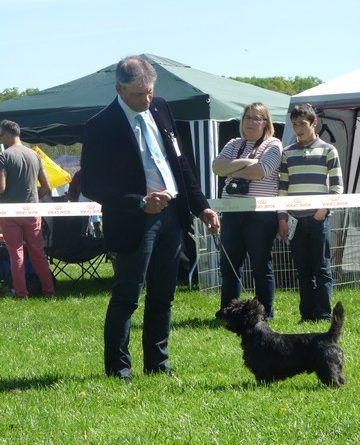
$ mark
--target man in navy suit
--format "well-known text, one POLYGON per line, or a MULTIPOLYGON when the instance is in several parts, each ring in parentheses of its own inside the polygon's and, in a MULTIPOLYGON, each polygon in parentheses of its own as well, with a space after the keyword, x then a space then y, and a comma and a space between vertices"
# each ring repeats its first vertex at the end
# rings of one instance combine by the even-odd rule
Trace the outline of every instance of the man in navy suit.
POLYGON ((153 98, 153 91, 156 75, 154 68, 144 59, 138 56, 132 56, 119 61, 116 71, 116 88, 118 95, 112 103, 86 123, 81 161, 83 195, 102 204, 104 238, 109 250, 116 252, 116 274, 106 316, 104 333, 105 345, 105 370, 107 375, 117 377, 131 384, 131 358, 129 347, 131 316, 137 308, 140 294, 146 283, 146 290, 143 327, 143 369, 146 374, 160 373, 173 374, 168 362, 168 339, 170 331, 171 307, 176 287, 182 232, 190 229, 192 213, 200 218, 207 226, 210 233, 214 234, 219 232, 219 222, 217 214, 209 208, 208 202, 202 193, 187 161, 181 152, 175 125, 167 103, 162 98, 153 98))

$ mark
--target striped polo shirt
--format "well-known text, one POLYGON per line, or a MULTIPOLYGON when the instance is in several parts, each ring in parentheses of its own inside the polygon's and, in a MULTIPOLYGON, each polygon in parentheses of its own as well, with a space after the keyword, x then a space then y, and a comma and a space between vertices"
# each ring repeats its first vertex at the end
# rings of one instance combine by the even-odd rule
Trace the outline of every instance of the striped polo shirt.
MULTIPOLYGON (((285 148, 282 155, 282 160, 280 170, 279 196, 303 195, 322 194, 339 194, 343 193, 343 181, 341 168, 337 150, 333 145, 329 144, 317 137, 311 144, 307 145, 296 143, 285 148)), ((290 213, 297 217, 302 216, 313 215, 316 210, 310 209, 290 213)))
MULTIPOLYGON (((263 141, 263 142, 255 151, 254 159, 258 159, 261 166, 264 172, 264 178, 260 180, 251 180, 249 187, 249 192, 244 196, 256 197, 277 196, 278 192, 279 174, 279 170, 281 159, 282 145, 280 140, 273 137, 271 137, 263 141)), ((238 156, 238 152, 244 140, 243 138, 236 138, 231 140, 227 143, 219 154, 218 158, 236 159, 238 156)), ((240 159, 249 157, 253 150, 255 143, 246 141, 246 145, 245 148, 240 156, 240 159)), ((227 177, 225 181, 225 185, 222 192, 222 198, 230 198, 242 196, 237 194, 229 195, 226 192, 226 186, 232 179, 231 177, 227 177)))

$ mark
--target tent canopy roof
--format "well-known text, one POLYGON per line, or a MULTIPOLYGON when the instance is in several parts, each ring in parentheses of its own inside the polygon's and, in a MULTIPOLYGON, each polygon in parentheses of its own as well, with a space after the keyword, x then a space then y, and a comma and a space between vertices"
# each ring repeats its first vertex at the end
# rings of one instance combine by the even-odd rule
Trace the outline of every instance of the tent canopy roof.
MULTIPOLYGON (((285 122, 290 97, 289 96, 194 69, 187 65, 165 58, 148 54, 142 54, 156 69, 158 77, 155 87, 155 94, 164 98, 168 101, 176 120, 197 120, 212 119, 220 121, 233 119, 241 116, 246 104, 257 101, 264 102, 269 108, 274 122, 285 122)), ((115 74, 116 64, 104 68, 94 73, 67 83, 47 89, 35 94, 5 101, 0 104, 0 119, 6 118, 17 121, 21 127, 39 133, 46 131, 57 133, 59 128, 64 135, 74 131, 67 126, 76 127, 76 132, 91 117, 112 101, 116 95, 115 84, 115 74)))
POLYGON ((291 97, 290 104, 291 105, 298 103, 309 102, 321 108, 327 108, 360 107, 360 69, 353 71, 345 74, 341 76, 312 88, 304 91, 296 95, 291 97))
MULTIPOLYGON (((158 78, 155 89, 155 94, 165 98, 169 103, 189 100, 189 98, 197 99, 203 109, 204 115, 194 117, 193 119, 212 119, 222 121, 241 117, 245 106, 249 103, 259 101, 263 102, 270 107, 273 120, 277 122, 285 122, 286 111, 290 97, 287 95, 260 88, 253 85, 237 81, 198 70, 182 64, 153 56, 145 55, 150 63, 154 64, 158 74, 158 78), (177 81, 177 88, 174 88, 174 81, 177 81)), ((189 110, 183 109, 175 118, 181 120, 192 120, 187 117, 189 110)))

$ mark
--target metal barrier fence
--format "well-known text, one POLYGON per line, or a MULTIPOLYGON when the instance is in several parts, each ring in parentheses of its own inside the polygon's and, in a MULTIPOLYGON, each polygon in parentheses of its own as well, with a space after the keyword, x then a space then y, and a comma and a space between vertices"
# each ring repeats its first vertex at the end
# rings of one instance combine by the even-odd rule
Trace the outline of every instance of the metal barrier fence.
MULTIPOLYGON (((332 272, 335 286, 354 286, 360 283, 360 208, 335 209, 332 216, 331 247, 332 272)), ((207 234, 205 226, 199 219, 195 219, 193 236, 196 246, 196 262, 189 276, 189 284, 192 288, 192 275, 197 268, 199 290, 204 291, 219 291, 221 284, 219 265, 220 252, 212 237, 207 234)), ((298 286, 297 276, 288 243, 276 238, 273 247, 273 267, 277 288, 284 290, 296 290, 298 286)), ((242 281, 244 288, 248 291, 254 290, 250 261, 247 256, 244 266, 242 281)))

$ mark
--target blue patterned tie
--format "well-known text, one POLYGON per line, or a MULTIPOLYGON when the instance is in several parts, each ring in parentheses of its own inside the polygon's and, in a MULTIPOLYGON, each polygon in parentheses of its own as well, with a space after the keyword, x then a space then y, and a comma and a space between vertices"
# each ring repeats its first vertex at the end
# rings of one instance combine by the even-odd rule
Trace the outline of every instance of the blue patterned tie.
POLYGON ((175 181, 169 166, 156 138, 151 130, 149 130, 148 126, 142 114, 138 114, 136 118, 139 122, 142 134, 145 138, 146 144, 151 154, 151 156, 154 161, 156 166, 160 172, 164 182, 167 191, 174 197, 176 196, 176 188, 175 181))

